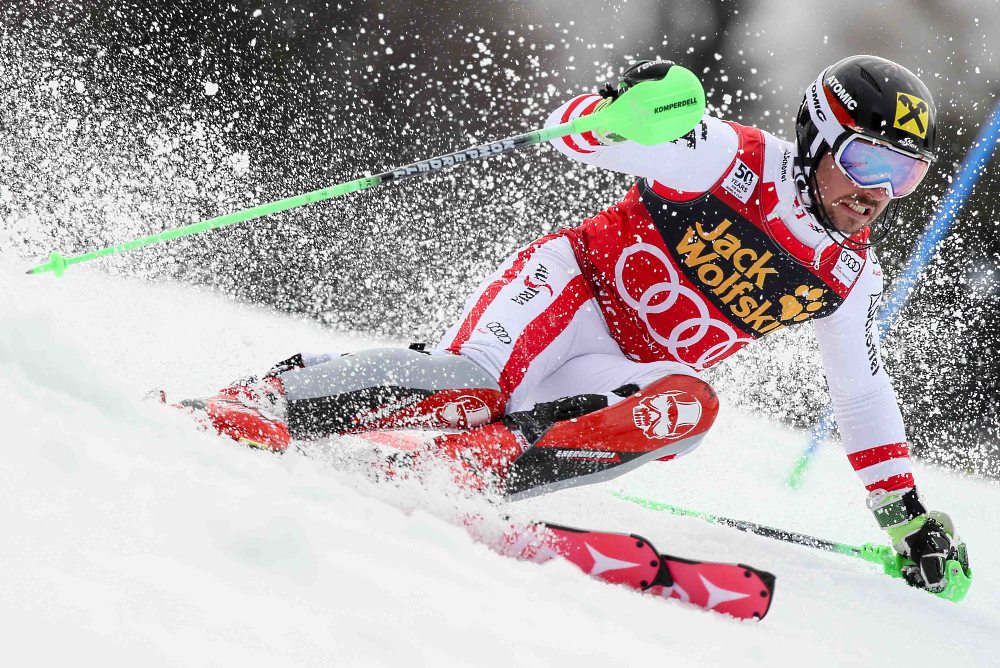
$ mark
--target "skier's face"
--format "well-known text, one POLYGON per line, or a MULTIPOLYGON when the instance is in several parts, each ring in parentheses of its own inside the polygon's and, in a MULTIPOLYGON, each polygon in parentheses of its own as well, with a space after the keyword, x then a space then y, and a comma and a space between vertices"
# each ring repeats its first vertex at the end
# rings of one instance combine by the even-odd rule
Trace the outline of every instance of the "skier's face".
POLYGON ((845 175, 834 163, 833 157, 828 151, 821 159, 816 170, 816 179, 820 197, 834 227, 840 232, 848 236, 852 235, 871 223, 882 213, 891 200, 885 188, 866 188, 858 186, 845 175))

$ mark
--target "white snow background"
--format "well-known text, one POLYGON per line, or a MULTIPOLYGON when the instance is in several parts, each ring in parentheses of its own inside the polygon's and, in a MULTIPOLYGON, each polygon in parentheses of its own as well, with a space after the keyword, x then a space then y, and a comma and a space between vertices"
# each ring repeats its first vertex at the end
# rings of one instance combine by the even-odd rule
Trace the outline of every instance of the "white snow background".
POLYGON ((363 476, 297 452, 275 457, 196 430, 182 413, 142 399, 147 389, 165 386, 175 398, 201 395, 300 350, 344 350, 379 344, 369 339, 334 334, 312 323, 257 310, 190 287, 121 280, 88 268, 72 268, 65 277, 23 275, 22 263, 8 256, 0 263, 0 413, 4 447, 0 465, 0 664, 8 666, 556 666, 995 665, 1000 635, 998 573, 1000 566, 1000 492, 995 485, 916 465, 925 500, 951 513, 969 545, 976 580, 967 600, 957 605, 907 587, 866 563, 643 509, 610 496, 617 489, 707 511, 856 543, 882 540, 863 502, 864 490, 835 446, 821 450, 804 490, 793 492, 782 484, 805 436, 724 408, 718 423, 699 450, 678 462, 652 464, 607 484, 557 493, 506 508, 513 516, 644 535, 666 554, 748 563, 777 574, 776 598, 765 621, 747 622, 591 580, 568 563, 529 564, 498 556, 447 521, 449 501, 442 488, 376 486, 363 476))

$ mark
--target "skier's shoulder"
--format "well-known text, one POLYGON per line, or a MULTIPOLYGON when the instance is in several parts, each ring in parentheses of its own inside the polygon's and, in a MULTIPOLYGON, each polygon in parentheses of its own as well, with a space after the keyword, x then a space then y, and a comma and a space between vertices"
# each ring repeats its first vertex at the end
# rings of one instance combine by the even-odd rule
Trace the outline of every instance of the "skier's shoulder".
POLYGON ((837 261, 845 265, 853 272, 855 267, 861 266, 857 271, 857 277, 850 287, 849 297, 853 294, 865 294, 870 298, 864 300, 866 309, 872 309, 872 303, 880 300, 884 284, 884 279, 881 267, 874 248, 870 247, 862 250, 854 251, 847 249, 842 249, 837 261))
POLYGON ((794 184, 792 174, 792 161, 794 145, 760 128, 706 115, 696 131, 704 124, 703 133, 714 140, 705 142, 705 151, 717 156, 720 168, 724 171, 738 169, 744 173, 751 172, 755 188, 779 191, 782 199, 794 194, 794 184))
POLYGON ((764 130, 759 130, 764 160, 762 182, 767 183, 772 183, 783 189, 794 189, 793 170, 793 160, 795 153, 795 147, 793 143, 764 130))
POLYGON ((675 151, 679 150, 688 154, 691 160, 695 160, 704 165, 718 165, 720 169, 728 166, 739 151, 741 142, 739 126, 706 113, 699 122, 691 131, 672 142, 675 151))
POLYGON ((794 143, 783 139, 767 131, 755 128, 758 138, 761 160, 759 188, 761 201, 765 216, 769 218, 773 217, 802 219, 805 213, 798 196, 798 189, 794 181, 793 166, 796 149, 794 143))

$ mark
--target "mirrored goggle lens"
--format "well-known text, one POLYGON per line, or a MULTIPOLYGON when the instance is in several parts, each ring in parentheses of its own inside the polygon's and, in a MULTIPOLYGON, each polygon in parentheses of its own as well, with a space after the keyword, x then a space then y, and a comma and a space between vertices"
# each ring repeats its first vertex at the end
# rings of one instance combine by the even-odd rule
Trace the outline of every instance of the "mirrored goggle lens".
POLYGON ((838 162, 847 175, 859 185, 865 187, 891 186, 892 197, 902 197, 911 193, 919 184, 927 173, 929 163, 925 160, 909 156, 884 146, 874 144, 857 136, 848 142, 840 152, 838 162))

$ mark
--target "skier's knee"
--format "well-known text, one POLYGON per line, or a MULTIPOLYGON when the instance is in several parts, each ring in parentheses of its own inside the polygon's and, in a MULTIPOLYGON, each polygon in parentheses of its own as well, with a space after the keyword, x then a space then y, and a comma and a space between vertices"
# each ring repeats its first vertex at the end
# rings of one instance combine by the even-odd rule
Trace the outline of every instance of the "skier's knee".
MULTIPOLYGON (((661 437, 697 430, 702 434, 706 433, 714 423, 718 413, 718 398, 713 388, 694 374, 672 375, 671 388, 665 392, 657 392, 653 386, 663 387, 655 383, 643 390, 646 395, 633 410, 633 418, 636 425, 651 437, 661 437)), ((703 438, 685 438, 676 442, 667 454, 658 457, 656 461, 668 461, 690 453, 702 442, 703 438)))
POLYGON ((672 459, 695 449, 712 425, 718 412, 718 399, 712 387, 697 377, 671 374, 639 390, 636 386, 620 388, 625 397, 610 405, 606 395, 583 395, 539 405, 530 411, 508 415, 505 421, 531 445, 513 465, 507 486, 508 494, 518 497, 607 480, 629 471, 648 461, 672 459))

